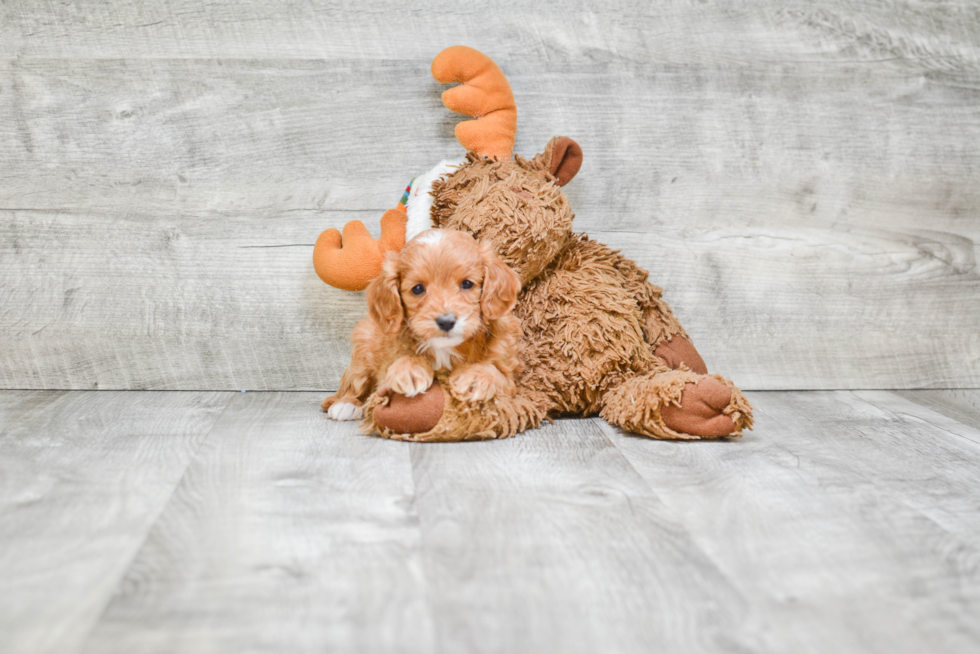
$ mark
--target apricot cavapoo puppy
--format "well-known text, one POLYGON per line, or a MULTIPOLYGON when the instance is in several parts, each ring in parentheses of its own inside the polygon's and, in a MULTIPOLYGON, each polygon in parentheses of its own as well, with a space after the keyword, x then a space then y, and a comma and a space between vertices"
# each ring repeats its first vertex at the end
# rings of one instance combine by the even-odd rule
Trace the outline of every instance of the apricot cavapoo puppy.
POLYGON ((477 401, 489 399, 499 393, 512 396, 515 392, 514 375, 520 367, 518 348, 521 333, 519 322, 511 313, 521 286, 518 275, 499 259, 490 246, 477 243, 471 235, 455 230, 431 229, 410 240, 398 254, 388 253, 382 272, 367 288, 368 316, 357 325, 352 336, 353 346, 352 361, 342 376, 338 392, 324 400, 321 406, 333 420, 361 419, 363 403, 373 391, 400 393, 410 398, 426 391, 433 382, 434 370, 451 370, 449 382, 457 393, 477 401))

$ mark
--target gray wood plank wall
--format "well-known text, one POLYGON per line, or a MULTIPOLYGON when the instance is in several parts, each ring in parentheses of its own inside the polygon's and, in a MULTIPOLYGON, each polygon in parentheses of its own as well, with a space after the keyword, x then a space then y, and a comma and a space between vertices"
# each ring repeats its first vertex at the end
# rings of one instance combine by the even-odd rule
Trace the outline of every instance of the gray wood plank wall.
POLYGON ((330 289, 316 278, 309 259, 318 232, 356 218, 374 226, 411 177, 460 150, 451 133, 457 119, 442 107, 427 65, 442 47, 461 42, 486 51, 508 72, 520 110, 517 152, 533 154, 554 134, 568 134, 583 144, 586 164, 568 189, 579 229, 622 249, 650 270, 711 366, 751 389, 977 387, 980 383, 980 278, 976 266, 980 233, 980 7, 966 2, 803 0, 753 3, 513 3, 471 6, 442 1, 417 11, 395 1, 345 7, 327 2, 143 3, 134 1, 55 3, 13 0, 0 7, 0 388, 321 389, 334 387, 347 361, 349 331, 364 310, 363 296, 330 289))

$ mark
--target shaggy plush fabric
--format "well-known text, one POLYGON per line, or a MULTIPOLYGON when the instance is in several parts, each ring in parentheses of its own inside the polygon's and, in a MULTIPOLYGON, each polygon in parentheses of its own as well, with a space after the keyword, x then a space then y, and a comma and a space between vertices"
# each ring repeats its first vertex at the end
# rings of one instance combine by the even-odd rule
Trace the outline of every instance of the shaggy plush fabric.
MULTIPOLYGON (((574 214, 562 189, 580 170, 583 149, 569 137, 553 137, 541 153, 528 160, 512 153, 517 115, 507 78, 490 59, 470 48, 454 46, 437 55, 431 69, 437 81, 462 83, 442 94, 446 107, 478 119, 457 125, 458 140, 470 151, 458 167, 442 166, 437 181, 430 173, 425 185, 431 184, 431 226, 465 231, 492 247, 519 276, 523 286, 514 311, 522 326, 522 369, 516 377, 517 397, 497 397, 488 402, 463 402, 450 391, 444 375, 437 378, 443 400, 441 415, 435 397, 412 402, 404 398, 372 397, 365 408, 364 431, 390 438, 424 441, 499 438, 536 425, 549 416, 599 414, 624 429, 656 438, 691 439, 737 436, 752 425, 751 405, 731 382, 719 375, 707 375, 707 367, 662 296, 662 289, 648 282, 648 273, 616 251, 571 230, 574 214)), ((429 208, 419 185, 418 208, 429 208)), ((425 209, 414 215, 414 223, 424 224, 425 209)))
POLYGON ((707 407, 706 415, 715 414, 703 420, 697 420, 696 411, 699 407, 689 407, 687 412, 676 413, 674 421, 666 420, 670 408, 680 407, 682 394, 691 386, 703 384, 706 377, 687 370, 676 370, 667 372, 652 372, 629 379, 608 395, 600 415, 611 423, 628 431, 659 439, 682 440, 694 440, 741 436, 742 430, 753 426, 751 407, 740 391, 728 380, 717 374, 706 378, 721 382, 721 388, 727 390, 719 400, 710 403, 717 405, 707 407), (711 420, 725 427, 712 430, 711 420), (716 415, 719 408, 722 415, 716 415))
POLYGON ((386 406, 393 400, 389 396, 373 395, 365 405, 365 419, 360 427, 364 434, 375 434, 391 439, 418 442, 446 442, 466 440, 486 440, 510 437, 524 430, 538 426, 545 417, 544 409, 526 397, 509 398, 504 396, 498 396, 491 401, 477 402, 460 398, 448 382, 448 372, 442 371, 436 373, 435 385, 441 386, 444 406, 439 422, 427 431, 408 433, 378 424, 378 409, 386 406))
POLYGON ((386 416, 389 398, 374 398, 365 409, 365 429, 389 438, 409 440, 449 440, 499 438, 539 424, 545 416, 598 414, 624 429, 656 438, 693 439, 736 437, 752 424, 751 407, 734 384, 719 375, 709 376, 702 359, 662 295, 662 289, 648 282, 648 273, 617 251, 571 230, 574 215, 552 172, 555 158, 566 158, 568 139, 555 138, 541 154, 527 161, 519 156, 506 160, 469 153, 465 162, 432 184, 432 219, 438 227, 464 230, 495 248, 503 260, 519 274, 523 285, 514 314, 521 321, 523 370, 517 376, 518 395, 515 399, 497 398, 493 402, 465 403, 448 392, 442 414, 432 428, 430 411, 422 429, 400 429, 389 418, 398 414, 394 405, 386 416), (381 424, 374 415, 374 407, 381 407, 381 424))
POLYGON ((465 163, 433 185, 432 217, 438 226, 468 231, 479 240, 493 244, 504 261, 519 273, 523 286, 515 312, 522 325, 524 370, 517 376, 518 396, 549 415, 601 415, 623 428, 657 438, 708 438, 741 435, 741 430, 751 425, 751 407, 732 383, 719 376, 705 376, 706 366, 662 295, 662 289, 647 282, 648 273, 622 254, 571 230, 574 215, 553 171, 561 167, 554 160, 566 158, 569 138, 553 138, 543 153, 527 161, 516 154, 511 161, 469 154, 465 163), (656 356, 658 348, 666 358, 656 356))
POLYGON ((472 152, 467 155, 467 161, 443 179, 433 184, 432 218, 438 227, 468 231, 479 241, 493 243, 498 253, 520 276, 522 283, 526 283, 539 274, 561 249, 570 234, 573 215, 566 197, 545 169, 522 166, 523 160, 518 156, 513 160, 500 160, 481 157, 472 152))
POLYGON ((524 372, 518 377, 517 386, 546 399, 549 412, 588 415, 600 410, 604 394, 631 376, 654 370, 667 370, 666 366, 654 356, 644 337, 641 310, 636 298, 623 283, 623 277, 616 268, 619 256, 605 246, 590 240, 585 236, 578 236, 566 244, 543 273, 526 285, 519 298, 514 315, 521 321, 524 334, 524 372))

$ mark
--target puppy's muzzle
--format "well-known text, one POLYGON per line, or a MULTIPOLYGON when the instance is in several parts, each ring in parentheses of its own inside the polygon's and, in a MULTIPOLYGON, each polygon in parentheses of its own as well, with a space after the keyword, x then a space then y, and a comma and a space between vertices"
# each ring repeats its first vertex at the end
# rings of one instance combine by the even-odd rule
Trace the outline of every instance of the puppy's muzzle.
POLYGON ((452 330, 456 323, 457 319, 455 313, 446 313, 435 318, 435 321, 440 330, 448 333, 452 330))

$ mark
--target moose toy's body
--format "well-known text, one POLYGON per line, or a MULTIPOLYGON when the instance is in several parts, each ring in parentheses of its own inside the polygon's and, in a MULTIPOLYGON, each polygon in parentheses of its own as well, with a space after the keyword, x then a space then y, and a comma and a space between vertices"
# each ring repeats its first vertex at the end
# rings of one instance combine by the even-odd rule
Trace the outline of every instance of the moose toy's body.
POLYGON ((317 271, 324 280, 342 288, 363 288, 380 269, 380 264, 352 280, 342 259, 381 260, 385 249, 396 249, 407 227, 407 236, 432 226, 462 230, 491 245, 521 278, 522 288, 515 311, 523 330, 523 369, 517 377, 518 396, 474 404, 455 396, 439 376, 427 394, 410 399, 399 396, 371 397, 365 405, 365 428, 387 437, 411 440, 456 440, 507 436, 540 423, 546 416, 598 414, 626 430, 657 438, 690 439, 737 436, 752 423, 750 405, 729 380, 707 374, 706 366, 661 295, 663 290, 647 282, 647 273, 630 260, 583 235, 572 234, 572 211, 561 187, 575 176, 583 159, 579 145, 566 137, 552 138, 544 152, 529 160, 511 154, 517 116, 508 84, 497 66, 482 54, 459 45, 443 51, 432 64, 437 80, 463 82, 442 96, 448 107, 479 119, 457 125, 457 136, 470 152, 458 166, 442 165, 413 185, 406 219, 389 210, 384 219, 381 242, 366 240, 363 226, 347 225, 342 249, 340 234, 330 229, 319 238, 313 255, 317 271), (430 224, 412 225, 420 206, 430 224))

